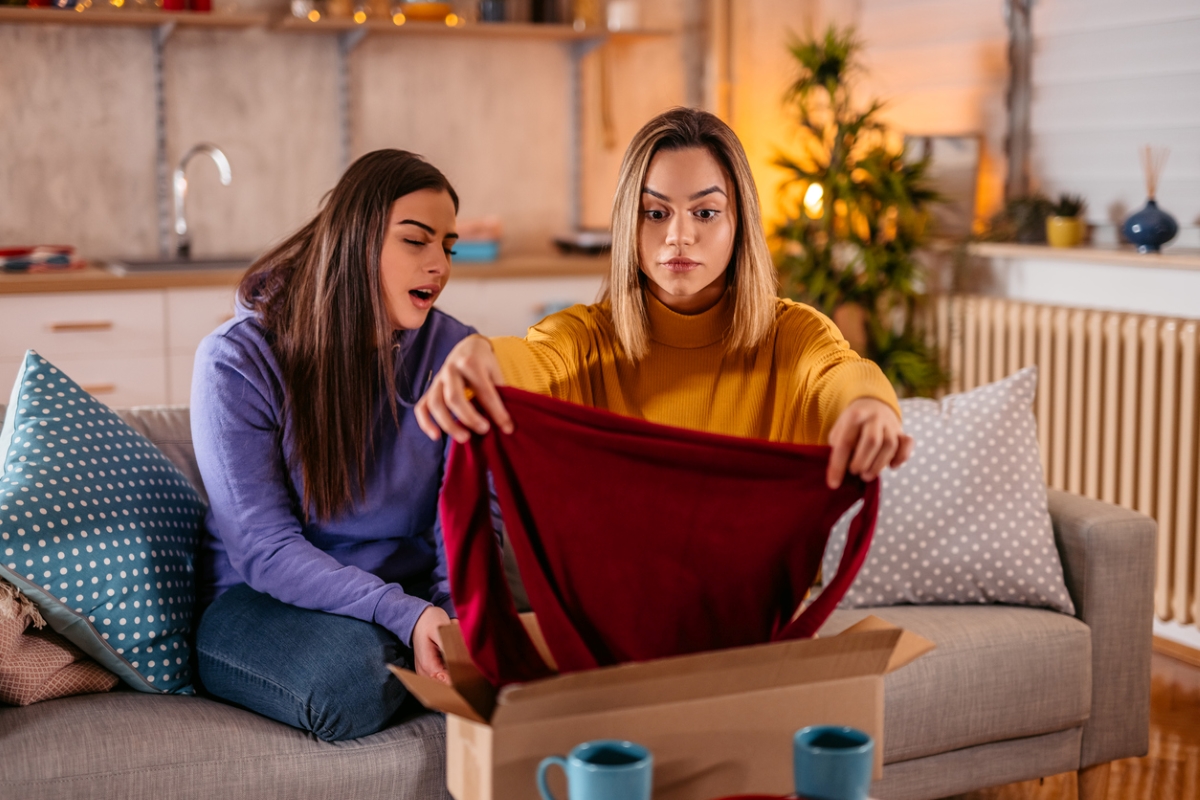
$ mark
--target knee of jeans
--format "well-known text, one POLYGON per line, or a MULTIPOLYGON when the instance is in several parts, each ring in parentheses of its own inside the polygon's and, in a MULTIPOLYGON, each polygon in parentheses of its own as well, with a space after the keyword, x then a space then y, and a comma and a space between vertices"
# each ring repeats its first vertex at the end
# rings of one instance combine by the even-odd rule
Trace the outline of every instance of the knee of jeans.
POLYGON ((305 710, 308 730, 320 739, 329 742, 360 738, 380 731, 398 709, 406 694, 406 689, 392 676, 383 687, 361 685, 352 691, 331 691, 332 687, 315 687, 305 710))

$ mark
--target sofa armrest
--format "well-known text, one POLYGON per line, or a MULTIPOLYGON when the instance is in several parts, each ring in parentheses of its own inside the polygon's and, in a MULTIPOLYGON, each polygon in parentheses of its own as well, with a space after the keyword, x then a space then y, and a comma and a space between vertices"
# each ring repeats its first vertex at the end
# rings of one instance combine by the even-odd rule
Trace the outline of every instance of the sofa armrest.
POLYGON ((1155 557, 1156 522, 1145 515, 1115 505, 1059 491, 1048 490, 1049 509, 1064 570, 1065 582, 1076 608, 1076 616, 1090 627, 1092 643, 1092 713, 1084 728, 1080 769, 1121 758, 1145 755, 1148 750, 1155 557))

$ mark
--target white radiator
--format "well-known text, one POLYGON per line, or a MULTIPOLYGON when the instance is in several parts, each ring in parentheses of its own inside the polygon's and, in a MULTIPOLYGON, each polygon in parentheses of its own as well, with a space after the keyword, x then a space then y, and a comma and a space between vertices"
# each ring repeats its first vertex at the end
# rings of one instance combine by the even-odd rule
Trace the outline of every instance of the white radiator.
POLYGON ((1200 321, 1047 306, 972 296, 941 296, 930 307, 929 335, 942 349, 943 365, 951 375, 950 391, 963 391, 1001 378, 1033 363, 1039 367, 1039 388, 1035 406, 1042 459, 1050 486, 1114 503, 1151 515, 1159 524, 1155 613, 1160 619, 1195 625, 1200 616, 1197 586, 1200 581, 1199 512, 1200 472, 1197 468, 1200 390, 1200 321))

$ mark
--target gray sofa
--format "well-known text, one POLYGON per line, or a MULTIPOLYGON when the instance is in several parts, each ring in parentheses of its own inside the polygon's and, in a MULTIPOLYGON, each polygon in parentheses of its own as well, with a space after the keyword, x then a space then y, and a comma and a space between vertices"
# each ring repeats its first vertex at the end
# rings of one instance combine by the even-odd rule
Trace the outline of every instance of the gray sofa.
MULTIPOLYGON (((999 606, 931 606, 870 609, 873 613, 935 641, 938 649, 886 678, 884 779, 873 787, 872 795, 885 800, 936 798, 1003 783, 1081 770, 1081 798, 1102 796, 1108 761, 1147 753, 1155 524, 1145 516, 1073 495, 1051 491, 1050 508, 1068 587, 1078 611, 1074 617, 1044 610, 999 606)), ((120 690, 111 693, 63 698, 22 708, 0 707, 0 797, 144 799, 279 798, 382 800, 445 797, 443 717, 416 708, 388 730, 356 741, 331 744, 243 710, 199 697, 154 696, 120 690)), ((143 408, 121 413, 156 444, 201 488, 191 446, 186 408, 143 408)), ((835 633, 866 615, 868 611, 838 611, 822 632, 835 633)))

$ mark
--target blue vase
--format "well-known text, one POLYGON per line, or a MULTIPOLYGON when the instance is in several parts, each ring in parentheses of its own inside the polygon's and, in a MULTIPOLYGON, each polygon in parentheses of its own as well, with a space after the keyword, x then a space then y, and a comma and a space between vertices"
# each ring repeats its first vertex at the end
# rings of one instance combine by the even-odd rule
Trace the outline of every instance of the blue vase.
POLYGON ((1126 239, 1137 246, 1138 253, 1153 253, 1160 252, 1161 246, 1175 237, 1178 232, 1178 224, 1171 215, 1159 209, 1155 200, 1150 198, 1143 209, 1131 215, 1124 223, 1123 232, 1126 239))

